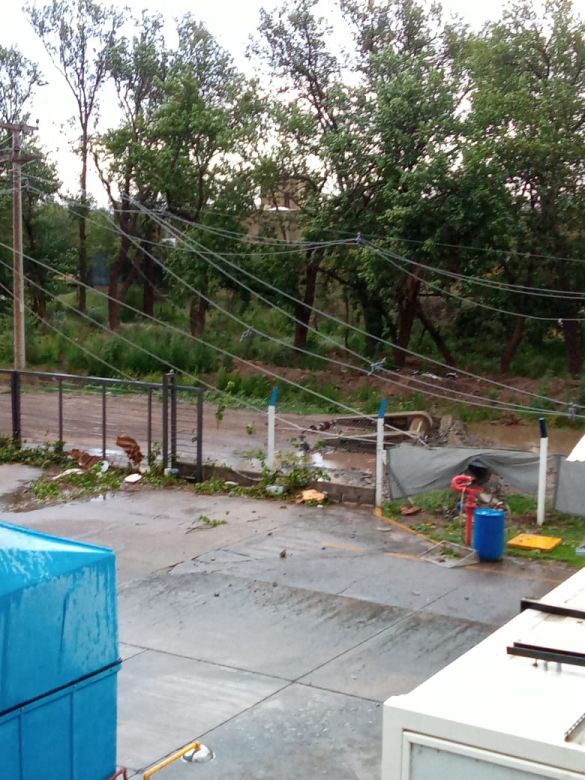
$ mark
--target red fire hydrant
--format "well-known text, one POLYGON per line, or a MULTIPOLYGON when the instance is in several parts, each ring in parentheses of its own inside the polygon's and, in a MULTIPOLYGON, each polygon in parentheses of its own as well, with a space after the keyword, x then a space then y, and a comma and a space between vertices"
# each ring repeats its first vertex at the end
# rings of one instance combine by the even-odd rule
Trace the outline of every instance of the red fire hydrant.
POLYGON ((474 512, 477 507, 477 496, 482 493, 482 489, 479 485, 474 487, 475 477, 464 473, 456 476, 452 479, 451 484, 452 489, 461 494, 462 498, 465 502, 464 506, 466 514, 465 539, 466 546, 471 546, 474 512))

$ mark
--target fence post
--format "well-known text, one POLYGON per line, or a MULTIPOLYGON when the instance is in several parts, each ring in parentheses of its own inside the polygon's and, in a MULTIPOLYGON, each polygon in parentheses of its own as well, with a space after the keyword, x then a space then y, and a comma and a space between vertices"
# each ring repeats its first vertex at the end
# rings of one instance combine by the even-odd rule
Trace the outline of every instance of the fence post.
POLYGON ((174 372, 170 372, 170 451, 169 460, 171 469, 175 469, 177 460, 177 377, 174 372))
POLYGON ((22 439, 21 416, 21 379, 19 371, 11 371, 11 393, 12 415, 12 441, 20 447, 22 439))
POLYGON ((267 451, 267 467, 272 470, 274 469, 275 455, 275 423, 276 405, 279 393, 278 387, 275 386, 272 391, 268 407, 268 428, 267 451))
POLYGON ((377 421, 376 450, 376 472, 375 495, 375 513, 380 517, 382 513, 383 490, 384 478, 384 428, 387 405, 387 399, 381 399, 377 421))
POLYGON ((202 388, 198 388, 197 407, 197 453, 196 476, 199 482, 203 481, 203 409, 204 392, 202 388))
POLYGON ((546 421, 544 417, 539 419, 540 431, 540 451, 539 472, 538 489, 537 512, 537 522, 538 526, 544 525, 545 515, 546 487, 547 477, 548 435, 546 421))
POLYGON ((169 375, 165 373, 162 379, 162 461, 162 467, 164 471, 168 466, 168 399, 168 383, 169 375))
POLYGON ((107 428, 106 405, 107 394, 105 383, 102 386, 102 456, 103 460, 106 460, 107 448, 107 428))
POLYGON ((59 377, 58 382, 58 427, 59 431, 58 436, 60 442, 64 442, 64 431, 63 408, 63 381, 61 377, 59 377))

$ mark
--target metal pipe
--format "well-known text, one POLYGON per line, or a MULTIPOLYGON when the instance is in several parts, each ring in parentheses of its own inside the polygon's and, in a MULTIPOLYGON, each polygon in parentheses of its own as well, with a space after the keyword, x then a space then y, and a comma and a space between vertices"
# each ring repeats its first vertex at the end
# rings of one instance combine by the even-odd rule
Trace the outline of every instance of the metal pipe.
POLYGON ((538 526, 544 525, 545 515, 546 487, 547 479, 548 434, 546 422, 545 418, 540 418, 539 422, 540 428, 540 451, 539 470, 538 489, 537 512, 537 522, 538 526))
POLYGON ((376 476, 375 499, 375 510, 379 515, 382 511, 384 473, 384 428, 387 405, 387 400, 383 399, 380 404, 377 422, 376 447, 376 476))

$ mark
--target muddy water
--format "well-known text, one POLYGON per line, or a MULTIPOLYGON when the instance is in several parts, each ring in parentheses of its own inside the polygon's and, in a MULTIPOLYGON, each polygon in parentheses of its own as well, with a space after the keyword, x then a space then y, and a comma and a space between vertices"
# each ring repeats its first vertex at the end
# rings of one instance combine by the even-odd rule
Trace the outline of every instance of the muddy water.
MULTIPOLYGON (((536 421, 532 424, 523 422, 517 425, 510 425, 494 424, 485 422, 468 424, 467 428, 470 433, 479 438, 491 441, 495 447, 524 450, 537 452, 539 448, 539 439, 540 435, 538 423, 536 421)), ((559 429, 553 427, 549 428, 549 453, 554 454, 568 455, 573 448, 585 433, 585 429, 559 429)))

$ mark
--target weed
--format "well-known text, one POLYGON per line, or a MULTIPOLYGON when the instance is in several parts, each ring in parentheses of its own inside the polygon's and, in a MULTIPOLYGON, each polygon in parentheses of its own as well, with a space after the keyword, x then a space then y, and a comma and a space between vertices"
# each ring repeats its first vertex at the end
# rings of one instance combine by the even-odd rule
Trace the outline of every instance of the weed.
POLYGON ((227 524, 227 520, 211 518, 205 515, 199 515, 198 521, 207 527, 216 527, 227 524))
POLYGON ((64 444, 61 440, 35 447, 20 446, 7 437, 0 437, 0 463, 18 463, 45 468, 52 466, 60 466, 68 463, 68 458, 64 450, 64 444))

